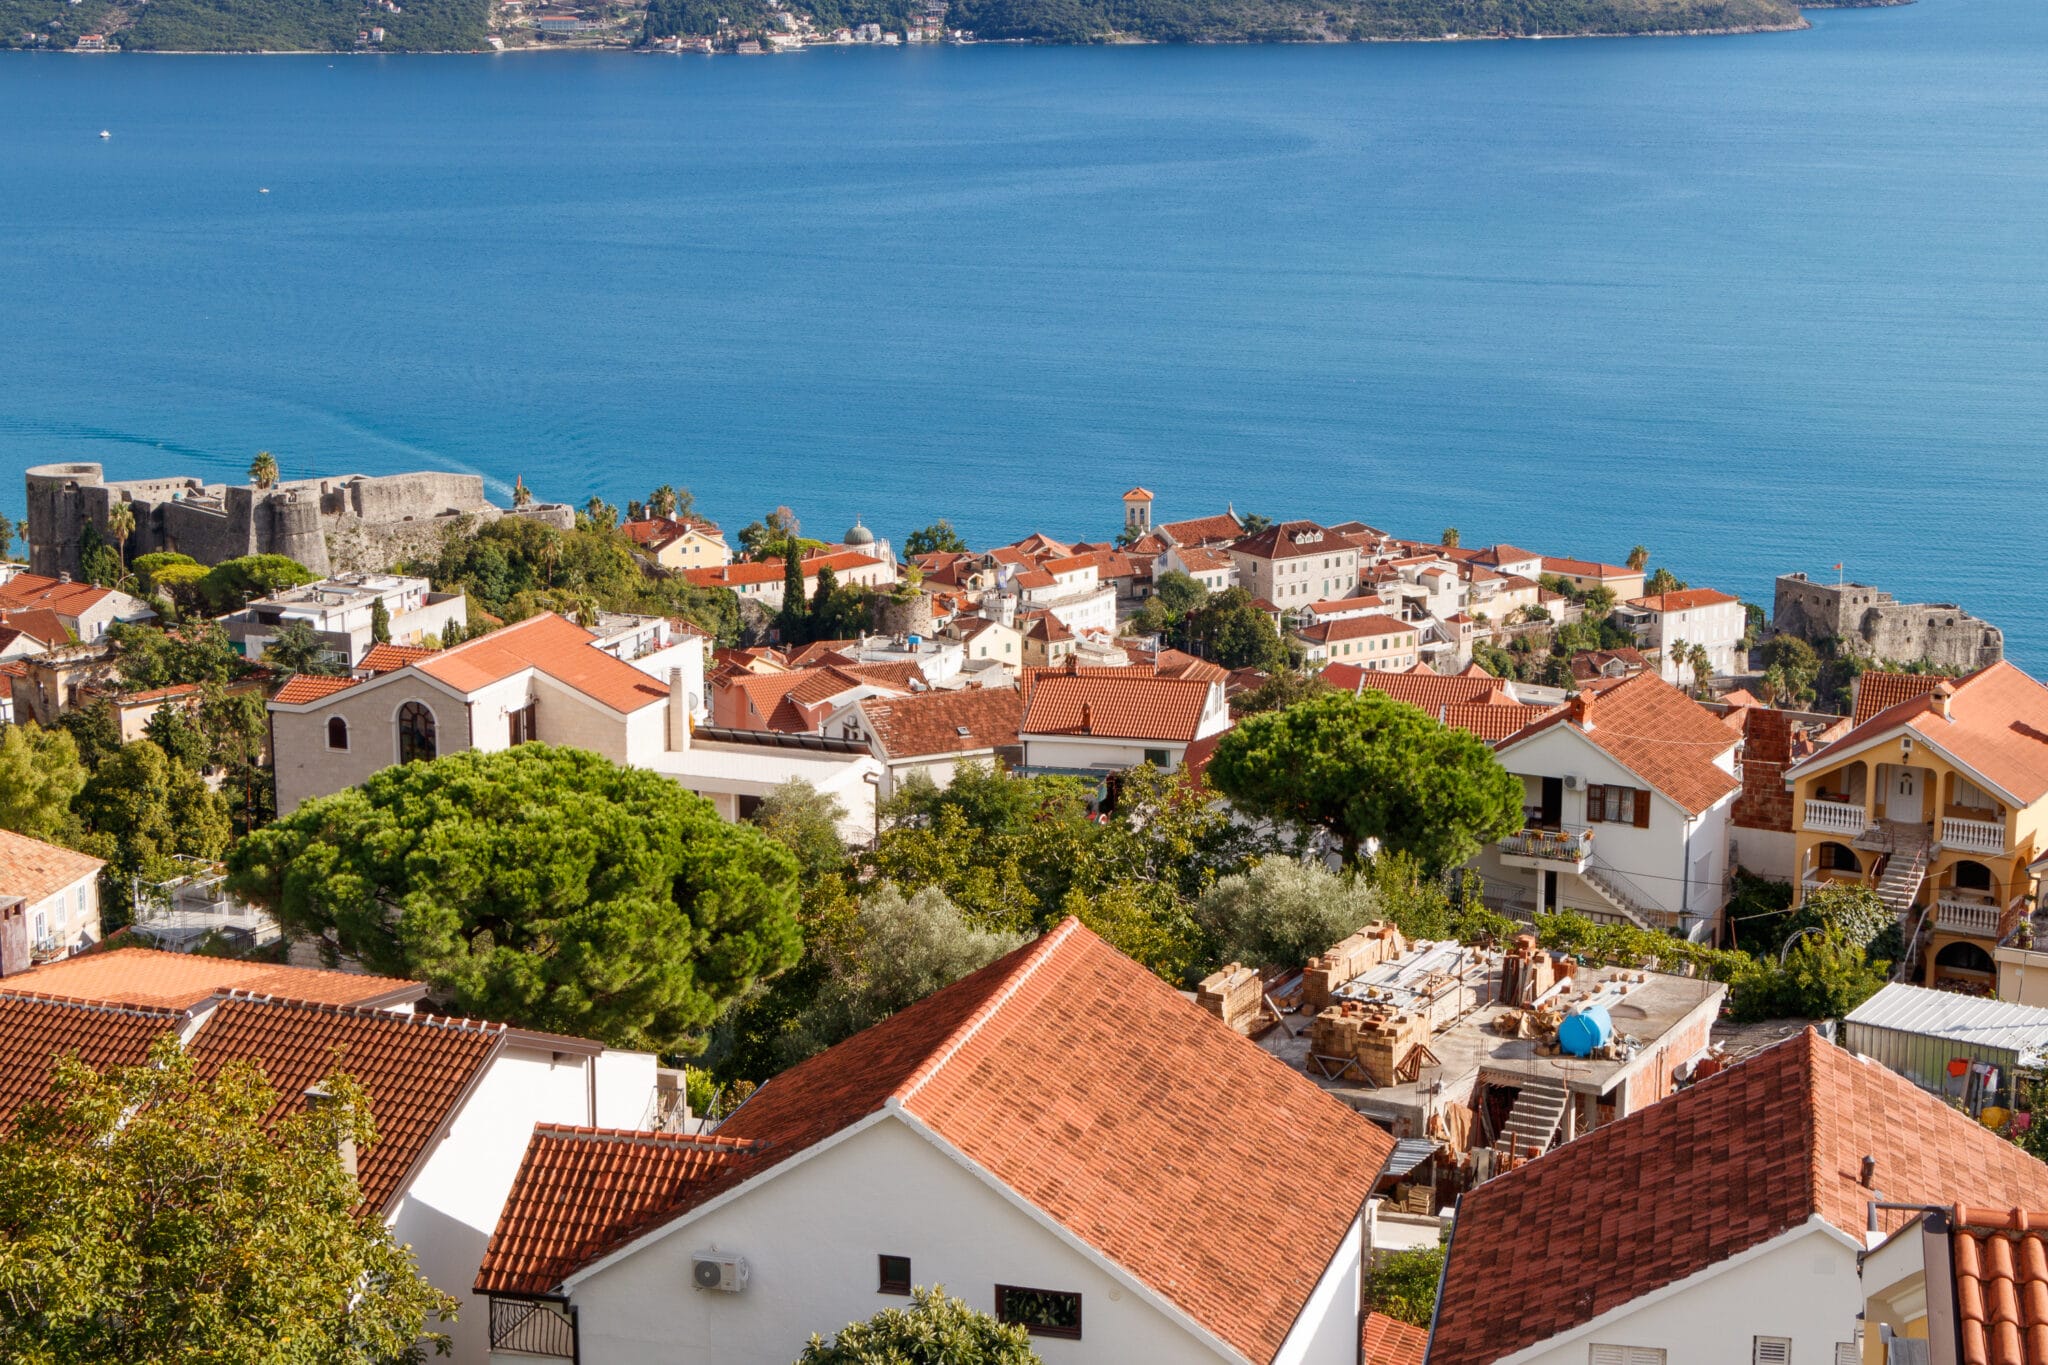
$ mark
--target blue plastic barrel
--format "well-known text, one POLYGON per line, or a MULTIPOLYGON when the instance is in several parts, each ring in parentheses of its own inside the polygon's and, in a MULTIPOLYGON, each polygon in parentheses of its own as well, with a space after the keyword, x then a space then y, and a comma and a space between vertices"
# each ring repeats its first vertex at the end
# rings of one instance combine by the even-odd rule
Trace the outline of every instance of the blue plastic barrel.
POLYGON ((1592 1005, 1566 1016, 1559 1026, 1557 1038, 1560 1049, 1569 1056, 1586 1057, 1609 1042, 1613 1036, 1612 1020, 1603 1006, 1592 1005))

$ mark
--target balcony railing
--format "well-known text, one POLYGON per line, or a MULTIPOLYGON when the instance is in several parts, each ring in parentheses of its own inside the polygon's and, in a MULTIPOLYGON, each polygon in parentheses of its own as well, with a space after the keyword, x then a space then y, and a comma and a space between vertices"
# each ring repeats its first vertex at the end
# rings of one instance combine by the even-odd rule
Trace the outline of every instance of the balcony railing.
POLYGON ((1940 841, 1946 849, 2000 855, 2006 851, 2006 835, 2004 822, 1951 817, 1943 817, 1940 841))
POLYGON ((2001 918, 1999 908, 1993 904, 1943 897, 1937 900, 1936 928, 1994 938, 1998 933, 2001 918))
POLYGON ((554 1302, 492 1297, 489 1306, 490 1349, 495 1354, 526 1355, 574 1361, 578 1358, 573 1308, 554 1302))
POLYGON ((1506 854, 1546 859, 1575 864, 1584 862, 1592 854, 1593 832, 1590 828, 1568 828, 1555 829, 1528 828, 1503 838, 1499 844, 1500 851, 1506 854))
POLYGON ((1805 802, 1805 826, 1809 831, 1850 836, 1861 834, 1868 824, 1868 815, 1863 806, 1857 803, 1810 799, 1805 802))

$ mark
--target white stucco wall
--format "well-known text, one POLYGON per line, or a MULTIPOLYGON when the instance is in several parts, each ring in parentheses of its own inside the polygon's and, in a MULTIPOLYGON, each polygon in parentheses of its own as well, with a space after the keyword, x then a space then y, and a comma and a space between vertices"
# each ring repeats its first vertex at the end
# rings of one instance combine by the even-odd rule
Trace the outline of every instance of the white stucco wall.
MULTIPOLYGON (((825 1335, 905 1300, 876 1292, 879 1254, 909 1256, 915 1285, 939 1284, 978 1309, 993 1312, 996 1283, 1082 1294, 1083 1339, 1033 1338, 1033 1347, 1048 1365, 1095 1360, 1110 1365, 1168 1365, 1228 1359, 988 1186, 977 1175, 895 1117, 887 1117, 573 1283, 585 1361, 614 1365, 789 1365, 813 1331, 825 1335), (750 1285, 738 1294, 695 1290, 689 1281, 692 1254, 711 1250, 746 1257, 750 1285)), ((1345 1322, 1304 1332, 1288 1364, 1335 1365, 1356 1359, 1356 1240, 1329 1276, 1332 1316, 1345 1322)))
POLYGON ((1273 1365, 1354 1365, 1358 1357, 1360 1280, 1362 1270, 1363 1222, 1355 1223, 1308 1299, 1299 1319, 1274 1359, 1273 1365))
POLYGON ((1758 1253, 1723 1264, 1717 1273, 1702 1276, 1664 1297, 1648 1296, 1589 1327, 1504 1358, 1518 1365, 1588 1365, 1593 1343, 1665 1349, 1668 1365, 1708 1362, 1737 1365, 1750 1361, 1755 1336, 1791 1337, 1793 1365, 1830 1365, 1836 1343, 1853 1341, 1857 1314, 1863 1307, 1854 1247, 1841 1234, 1810 1224, 1758 1253))
MULTIPOLYGON (((99 876, 94 871, 28 907, 31 946, 48 941, 69 954, 102 939, 99 908, 99 876)), ((9 888, 0 881, 0 895, 8 894, 9 888)))

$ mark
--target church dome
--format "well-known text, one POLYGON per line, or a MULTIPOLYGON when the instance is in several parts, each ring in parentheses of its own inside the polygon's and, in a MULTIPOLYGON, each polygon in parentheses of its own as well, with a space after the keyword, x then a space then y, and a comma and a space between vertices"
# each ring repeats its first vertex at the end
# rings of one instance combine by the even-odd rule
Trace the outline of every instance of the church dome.
POLYGON ((852 546, 864 546, 874 544, 876 539, 873 533, 862 525, 858 517, 853 527, 847 531, 843 543, 852 546))

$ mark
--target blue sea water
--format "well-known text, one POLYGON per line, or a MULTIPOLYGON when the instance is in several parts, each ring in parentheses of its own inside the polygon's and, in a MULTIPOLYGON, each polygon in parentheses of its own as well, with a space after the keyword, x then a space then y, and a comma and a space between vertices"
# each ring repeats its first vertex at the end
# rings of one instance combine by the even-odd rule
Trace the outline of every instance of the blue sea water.
POLYGON ((1682 577, 1767 601, 1775 573, 1845 571, 1914 599, 1955 600, 2001 624, 2020 663, 2048 669, 2040 521, 2048 474, 2048 10, 2039 0, 1925 0, 1903 8, 1814 12, 1811 31, 1741 37, 1328 47, 822 50, 786 57, 4 57, 0 74, 0 509, 20 511, 19 468, 54 459, 99 459, 117 476, 174 470, 233 476, 268 447, 290 476, 456 466, 573 501, 683 483, 729 528, 788 502, 812 532, 838 533, 858 515, 892 536, 944 515, 975 540, 1113 532, 1125 486, 1153 487, 1162 518, 1237 509, 1338 519, 1614 560, 1640 541, 1682 577))

